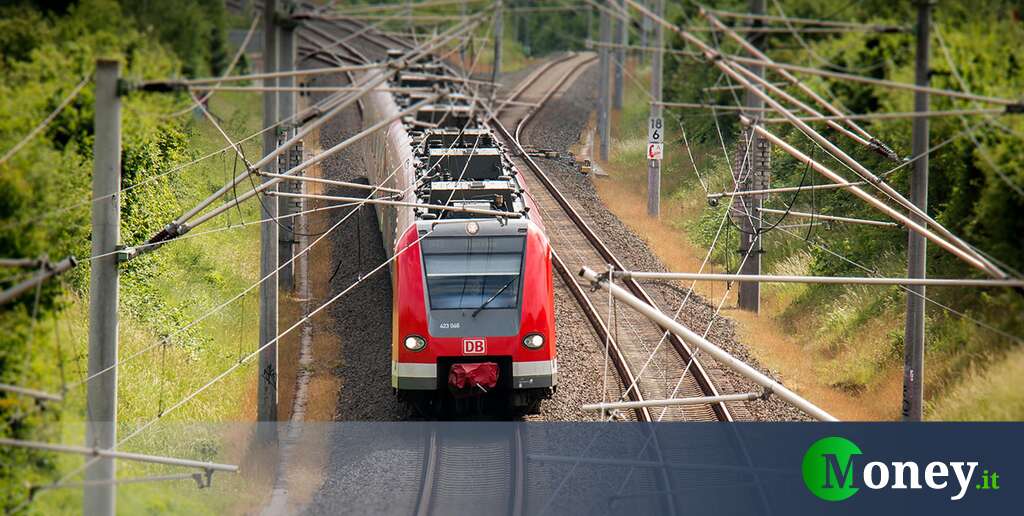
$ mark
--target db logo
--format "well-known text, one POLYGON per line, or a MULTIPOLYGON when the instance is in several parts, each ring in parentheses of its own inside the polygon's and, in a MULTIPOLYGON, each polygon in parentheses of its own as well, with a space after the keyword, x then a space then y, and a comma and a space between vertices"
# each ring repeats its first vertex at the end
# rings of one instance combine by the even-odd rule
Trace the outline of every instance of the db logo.
POLYGON ((463 354, 469 355, 474 354, 482 355, 486 353, 485 339, 463 339, 463 354))

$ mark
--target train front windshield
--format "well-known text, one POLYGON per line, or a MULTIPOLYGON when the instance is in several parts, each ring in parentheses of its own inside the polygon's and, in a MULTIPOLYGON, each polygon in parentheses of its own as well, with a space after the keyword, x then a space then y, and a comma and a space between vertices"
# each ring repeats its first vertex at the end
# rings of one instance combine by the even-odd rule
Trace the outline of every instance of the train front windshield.
POLYGON ((523 249, 525 241, 523 237, 503 237, 443 237, 427 238, 421 243, 426 274, 426 279, 430 308, 434 310, 480 310, 517 308, 519 303, 523 249))

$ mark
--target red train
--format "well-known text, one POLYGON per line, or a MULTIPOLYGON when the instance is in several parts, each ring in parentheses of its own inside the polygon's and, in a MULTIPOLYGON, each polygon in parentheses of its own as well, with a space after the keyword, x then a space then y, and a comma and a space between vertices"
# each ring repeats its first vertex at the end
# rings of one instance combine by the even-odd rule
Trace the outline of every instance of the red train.
MULTIPOLYGON (((478 410, 536 413, 542 400, 550 397, 557 386, 557 371, 551 250, 540 219, 507 155, 473 111, 472 106, 456 95, 392 126, 382 140, 371 145, 381 160, 376 172, 381 183, 412 193, 404 199, 422 206, 447 206, 459 211, 417 207, 382 208, 380 218, 386 239, 392 244, 393 321, 392 328, 392 386, 398 396, 429 416, 478 410)), ((376 95, 371 103, 386 113, 417 99, 414 93, 408 97, 376 95)), ((406 83, 401 73, 395 86, 406 87, 421 79, 411 72, 406 83)))

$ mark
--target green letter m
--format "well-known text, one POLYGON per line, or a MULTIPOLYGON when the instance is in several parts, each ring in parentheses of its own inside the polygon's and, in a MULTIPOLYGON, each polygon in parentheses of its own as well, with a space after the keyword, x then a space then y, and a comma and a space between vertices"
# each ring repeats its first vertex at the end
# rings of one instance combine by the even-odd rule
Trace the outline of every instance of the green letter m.
POLYGON ((851 456, 847 456, 845 467, 841 469, 836 454, 832 453, 822 454, 825 461, 824 483, 823 488, 834 488, 831 482, 833 473, 838 481, 837 487, 842 488, 847 487, 848 483, 852 484, 852 477, 850 477, 853 461, 851 456))
POLYGON ((821 438, 810 446, 804 455, 801 466, 804 483, 810 492, 822 500, 831 501, 845 500, 857 492, 860 488, 854 487, 855 477, 852 473, 853 469, 853 456, 862 454, 859 446, 844 438, 836 436, 821 438), (833 473, 837 482, 833 484, 833 473))

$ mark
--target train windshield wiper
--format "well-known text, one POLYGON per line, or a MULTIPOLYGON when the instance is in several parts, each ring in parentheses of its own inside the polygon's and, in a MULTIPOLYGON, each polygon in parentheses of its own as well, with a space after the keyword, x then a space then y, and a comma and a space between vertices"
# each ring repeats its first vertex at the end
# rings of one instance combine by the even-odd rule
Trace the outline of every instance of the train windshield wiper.
POLYGON ((472 317, 475 318, 478 314, 481 311, 490 303, 494 300, 511 285, 516 281, 517 277, 513 275, 513 278, 506 283, 499 289, 489 298, 476 308, 472 314, 472 317))

